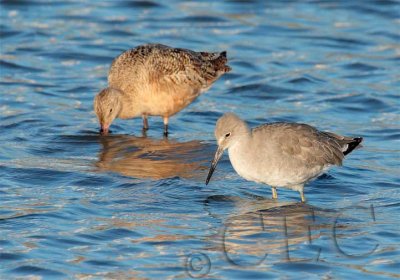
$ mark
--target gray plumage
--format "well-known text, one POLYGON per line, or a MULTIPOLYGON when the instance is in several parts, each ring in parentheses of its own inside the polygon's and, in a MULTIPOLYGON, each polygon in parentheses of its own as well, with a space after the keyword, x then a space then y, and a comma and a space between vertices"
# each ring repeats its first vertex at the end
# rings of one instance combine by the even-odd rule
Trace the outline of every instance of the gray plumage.
POLYGON ((273 189, 273 197, 277 199, 276 187, 284 187, 299 191, 303 202, 305 199, 303 193, 304 184, 323 173, 326 169, 333 165, 341 165, 345 156, 361 144, 363 138, 354 138, 342 136, 329 132, 320 131, 308 124, 278 122, 262 125, 251 130, 246 123, 234 114, 228 113, 219 119, 216 125, 215 134, 219 146, 207 179, 208 182, 223 150, 228 149, 230 160, 236 172, 246 179, 270 185, 273 189))

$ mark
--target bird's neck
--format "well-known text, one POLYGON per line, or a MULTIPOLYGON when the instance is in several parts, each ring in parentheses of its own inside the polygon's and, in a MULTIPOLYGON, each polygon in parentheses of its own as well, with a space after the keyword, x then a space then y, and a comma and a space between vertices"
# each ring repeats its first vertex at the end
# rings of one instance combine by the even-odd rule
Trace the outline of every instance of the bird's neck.
POLYGON ((120 100, 121 108, 120 112, 118 116, 119 118, 124 119, 136 117, 141 115, 141 113, 140 109, 138 105, 140 103, 135 100, 135 96, 130 96, 126 94, 122 93, 120 96, 120 100))
POLYGON ((241 137, 240 141, 235 142, 228 150, 230 160, 233 167, 238 174, 247 179, 250 178, 247 170, 247 166, 251 163, 252 157, 252 138, 250 134, 247 134, 241 137))
POLYGON ((230 155, 231 157, 231 154, 235 154, 237 155, 241 154, 241 157, 244 158, 248 155, 251 150, 252 143, 252 139, 251 135, 246 133, 246 134, 241 135, 240 139, 232 144, 230 148, 229 146, 228 152, 230 155))

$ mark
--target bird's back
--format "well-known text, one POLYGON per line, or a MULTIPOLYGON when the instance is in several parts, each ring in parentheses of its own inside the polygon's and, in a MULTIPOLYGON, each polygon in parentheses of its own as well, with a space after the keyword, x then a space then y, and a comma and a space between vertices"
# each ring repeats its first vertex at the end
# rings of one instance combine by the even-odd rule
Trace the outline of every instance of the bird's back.
POLYGON ((146 87, 150 88, 163 89, 173 88, 180 87, 184 90, 188 88, 196 94, 204 89, 208 88, 219 76, 231 69, 226 65, 227 61, 226 52, 218 53, 200 52, 196 52, 186 49, 174 48, 159 44, 142 45, 124 52, 115 59, 110 68, 108 79, 110 87, 115 87, 123 90, 128 93, 140 90, 146 91, 146 87))
POLYGON ((361 143, 362 138, 354 138, 342 136, 333 133, 320 131, 310 125, 298 123, 291 123, 279 122, 263 125, 253 129, 253 136, 257 142, 267 142, 274 152, 275 155, 282 160, 289 160, 308 167, 318 166, 341 165, 344 157, 348 153, 361 143))

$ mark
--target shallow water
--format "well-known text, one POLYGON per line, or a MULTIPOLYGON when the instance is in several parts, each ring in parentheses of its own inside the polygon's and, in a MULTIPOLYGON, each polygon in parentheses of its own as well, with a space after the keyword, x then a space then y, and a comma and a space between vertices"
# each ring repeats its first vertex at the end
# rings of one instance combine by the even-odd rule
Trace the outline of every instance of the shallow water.
POLYGON ((179 278, 202 277, 206 279, 280 278, 287 279, 372 279, 400 277, 399 224, 400 200, 399 154, 400 122, 399 112, 400 4, 395 1, 219 1, 184 2, 176 1, 60 1, 2 0, 0 4, 1 71, 0 90, 0 279, 34 276, 49 278, 179 278), (161 118, 151 118, 148 137, 141 136, 141 120, 117 121, 112 127, 113 135, 100 138, 92 106, 93 95, 106 84, 107 70, 113 58, 126 49, 147 42, 155 42, 198 50, 227 51, 233 71, 219 79, 208 92, 171 120, 169 139, 163 139, 161 118), (233 170, 225 154, 210 184, 204 185, 210 161, 216 148, 213 133, 215 121, 226 111, 234 111, 253 126, 269 121, 292 121, 305 122, 326 130, 365 138, 364 147, 352 153, 341 168, 335 168, 306 186, 307 204, 300 204, 297 192, 279 189, 279 202, 270 201, 270 187, 244 181, 233 170))

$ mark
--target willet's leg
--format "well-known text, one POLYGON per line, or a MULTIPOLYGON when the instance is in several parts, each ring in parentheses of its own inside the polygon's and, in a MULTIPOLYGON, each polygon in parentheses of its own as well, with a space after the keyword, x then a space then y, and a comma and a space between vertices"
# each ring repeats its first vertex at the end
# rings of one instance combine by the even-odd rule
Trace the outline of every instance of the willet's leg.
POLYGON ((168 117, 163 117, 164 127, 164 136, 168 136, 168 119, 169 121, 168 117))
POLYGON ((276 187, 272 187, 272 198, 274 199, 278 199, 278 197, 276 187))
POLYGON ((148 121, 147 116, 148 115, 142 115, 143 121, 143 131, 145 131, 149 129, 148 121))

